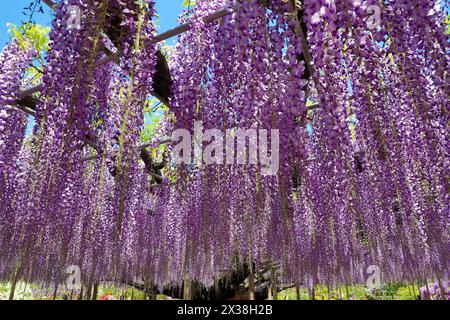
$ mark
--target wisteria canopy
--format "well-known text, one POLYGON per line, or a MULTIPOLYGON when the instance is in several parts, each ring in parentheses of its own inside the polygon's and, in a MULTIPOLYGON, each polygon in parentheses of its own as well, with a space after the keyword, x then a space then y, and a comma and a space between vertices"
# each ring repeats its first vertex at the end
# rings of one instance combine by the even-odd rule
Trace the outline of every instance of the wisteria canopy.
POLYGON ((0 54, 0 281, 48 283, 64 282, 67 265, 79 265, 87 288, 103 280, 131 284, 138 276, 151 288, 180 287, 191 281, 209 289, 237 270, 252 275, 269 271, 278 286, 347 285, 366 282, 368 266, 379 266, 384 281, 415 281, 432 278, 442 286, 449 279, 450 235, 449 91, 448 84, 449 43, 445 28, 445 14, 433 0, 307 0, 301 1, 279 0, 199 0, 179 17, 185 27, 174 47, 163 48, 155 27, 156 16, 153 1, 117 0, 69 0, 56 3, 41 83, 36 88, 23 76, 39 54, 33 45, 12 40, 0 54), (275 175, 262 175, 260 164, 207 164, 203 163, 175 164, 171 161, 174 142, 163 141, 179 128, 194 133, 194 124, 201 121, 205 129, 228 131, 236 129, 279 130, 279 169, 275 175), (145 106, 156 95, 168 108, 149 141, 142 141, 145 106), (70 5, 81 9, 80 25, 73 29, 70 25, 70 5), (369 7, 380 8, 381 22, 371 27, 369 7), (28 114, 36 115, 32 135, 25 135, 28 114))

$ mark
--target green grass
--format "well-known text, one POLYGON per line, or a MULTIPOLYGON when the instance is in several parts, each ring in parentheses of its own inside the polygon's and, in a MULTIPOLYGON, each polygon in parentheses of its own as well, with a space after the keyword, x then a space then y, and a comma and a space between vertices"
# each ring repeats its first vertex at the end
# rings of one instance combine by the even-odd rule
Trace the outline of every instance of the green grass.
MULTIPOLYGON (((315 291, 315 300, 416 300, 419 293, 416 286, 414 293, 412 287, 404 284, 384 284, 381 290, 377 290, 376 292, 372 292, 363 286, 359 285, 348 287, 348 294, 345 286, 338 288, 331 289, 330 291, 324 286, 316 286, 315 291)), ((278 300, 297 300, 297 294, 295 288, 289 288, 278 293, 278 300)), ((301 288, 300 291, 300 300, 310 300, 310 295, 307 289, 301 288)))
MULTIPOLYGON (((326 286, 318 285, 315 289, 315 300, 345 300, 349 299, 354 300, 416 300, 419 294, 417 285, 413 291, 412 287, 404 284, 384 284, 381 290, 374 292, 370 291, 362 285, 348 286, 348 296, 346 286, 329 290, 326 286)), ((126 286, 122 287, 116 286, 112 285, 104 285, 99 287, 97 298, 99 300, 113 299, 117 300, 121 299, 130 300, 144 300, 145 296, 143 292, 126 286)), ((15 297, 16 300, 51 300, 53 297, 53 288, 49 288, 42 290, 40 286, 36 284, 27 284, 20 282, 16 286, 15 297)), ((278 293, 277 300, 297 300, 297 293, 295 288, 289 288, 278 293)), ((9 283, 0 283, 0 300, 8 300, 11 287, 9 283)), ((307 289, 299 288, 300 300, 310 300, 310 295, 307 289)), ((65 294, 70 297, 70 293, 61 288, 58 292, 56 300, 62 300, 65 294)), ((171 298, 161 294, 157 294, 157 300, 171 300, 171 298)), ((76 292, 72 298, 77 300, 78 296, 76 292)))

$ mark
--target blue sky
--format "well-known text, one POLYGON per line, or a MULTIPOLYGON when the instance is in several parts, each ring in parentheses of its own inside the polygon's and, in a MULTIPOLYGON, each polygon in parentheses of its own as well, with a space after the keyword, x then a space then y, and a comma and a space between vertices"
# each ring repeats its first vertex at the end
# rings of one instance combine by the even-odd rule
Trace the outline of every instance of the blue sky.
MULTIPOLYGON (((4 47, 9 38, 8 29, 6 25, 8 22, 20 25, 22 21, 27 20, 26 16, 22 14, 23 8, 28 6, 31 0, 0 0, 1 11, 0 14, 0 49, 4 47)), ((158 28, 161 33, 178 25, 177 19, 182 10, 181 5, 183 1, 181 0, 156 0, 156 9, 160 17, 158 20, 158 28)), ((38 13, 35 14, 34 18, 36 22, 43 25, 50 26, 52 18, 51 15, 51 10, 43 3, 44 14, 38 13)))

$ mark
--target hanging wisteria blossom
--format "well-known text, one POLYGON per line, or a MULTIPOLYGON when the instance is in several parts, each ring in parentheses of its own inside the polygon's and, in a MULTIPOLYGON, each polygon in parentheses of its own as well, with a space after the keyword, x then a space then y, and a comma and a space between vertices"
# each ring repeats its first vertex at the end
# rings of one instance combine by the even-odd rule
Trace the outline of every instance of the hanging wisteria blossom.
POLYGON ((153 0, 67 0, 54 3, 48 51, 43 56, 26 33, 12 38, 0 54, 0 280, 11 285, 9 298, 13 300, 18 283, 36 284, 55 298, 63 291, 68 298, 96 299, 102 284, 127 285, 154 297, 156 293, 187 299, 226 299, 240 294, 249 299, 272 299, 293 289, 299 299, 305 290, 313 300, 324 287, 328 298, 354 295, 355 286, 365 286, 371 296, 381 287, 371 286, 368 280, 373 271, 383 285, 401 283, 421 299, 447 299, 449 295, 450 220, 449 96, 448 79, 450 43, 445 29, 446 1, 258 0, 196 0, 179 15, 180 27, 158 35, 157 14, 153 0), (68 269, 81 274, 81 282, 76 289, 67 286, 68 269), (179 36, 173 47, 161 43, 172 36, 179 36), (31 71, 40 73, 37 79, 30 77, 31 71), (34 65, 42 60, 41 70, 34 65))

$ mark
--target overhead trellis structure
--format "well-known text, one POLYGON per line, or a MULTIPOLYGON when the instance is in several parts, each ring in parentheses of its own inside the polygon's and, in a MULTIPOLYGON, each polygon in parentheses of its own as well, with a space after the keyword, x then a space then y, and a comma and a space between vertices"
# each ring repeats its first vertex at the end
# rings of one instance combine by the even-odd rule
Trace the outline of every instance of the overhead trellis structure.
MULTIPOLYGON (((308 286, 313 296, 317 283, 332 288, 366 282, 368 266, 378 266, 383 282, 400 281, 414 283, 434 278, 444 292, 447 288, 450 240, 449 163, 448 39, 445 34, 443 10, 432 1, 318 1, 198 0, 192 11, 183 13, 178 27, 158 35, 154 26, 154 1, 114 0, 71 0, 59 3, 45 0, 55 13, 42 83, 33 87, 23 83, 22 76, 37 54, 31 45, 23 48, 13 41, 0 54, 0 279, 15 283, 22 281, 55 284, 64 283, 66 267, 74 264, 82 269, 83 284, 89 299, 100 281, 112 281, 184 298, 227 298, 241 290, 247 291, 250 298, 275 297, 279 290, 293 286, 308 286), (261 164, 230 162, 176 164, 170 160, 174 145, 169 138, 177 128, 194 135, 199 122, 207 129, 236 134, 238 128, 280 132, 279 168, 272 174, 265 174, 261 164), (150 141, 141 141, 141 130, 144 126, 143 104, 153 95, 170 108, 150 141), (80 27, 69 26, 70 6, 77 6, 81 11, 80 27), (180 38, 165 56, 157 44, 175 35, 180 38), (27 114, 37 117, 32 136, 25 137, 27 114), (378 25, 369 23, 375 17, 378 25)), ((202 143, 211 158, 219 159, 222 152, 229 154, 217 135, 202 143)), ((265 140, 272 148, 275 143, 273 135, 265 140)))

